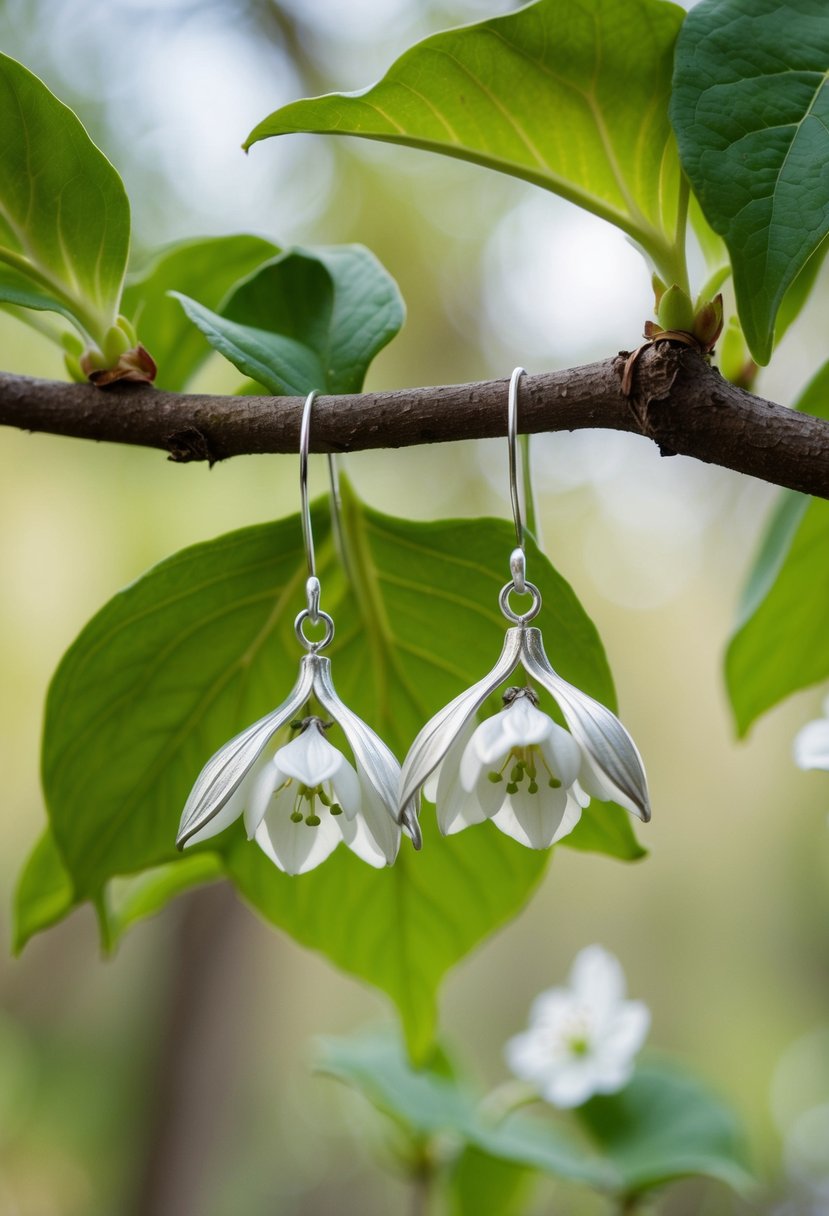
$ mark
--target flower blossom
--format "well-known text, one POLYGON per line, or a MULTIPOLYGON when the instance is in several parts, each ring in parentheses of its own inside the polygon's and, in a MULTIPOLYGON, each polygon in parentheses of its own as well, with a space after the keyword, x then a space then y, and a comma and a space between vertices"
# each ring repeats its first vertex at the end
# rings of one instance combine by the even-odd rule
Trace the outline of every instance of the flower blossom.
POLYGON ((572 736, 537 708, 538 698, 531 688, 509 688, 504 695, 505 708, 458 738, 440 765, 436 779, 426 789, 436 803, 439 828, 445 836, 489 818, 503 832, 530 848, 545 849, 574 829, 589 798, 576 781, 581 767, 581 751, 572 736))
MULTIPOLYGON (((363 860, 376 867, 394 863, 401 838, 396 799, 400 769, 395 757, 381 739, 339 699, 330 678, 330 660, 313 652, 303 658, 297 683, 284 703, 233 738, 207 761, 190 793, 181 818, 177 840, 178 848, 200 843, 220 833, 244 815, 247 832, 277 867, 291 875, 308 872, 325 860, 342 841, 363 860), (324 732, 335 723, 340 727, 353 756, 354 764, 326 739, 324 732), (331 716, 332 722, 312 714, 297 720, 292 717, 312 700, 331 716), (288 723, 298 734, 271 754, 269 744, 288 723)), ((418 845, 417 822, 407 830, 418 845)))
POLYGON ((793 742, 794 760, 798 767, 805 770, 817 769, 829 771, 829 698, 825 698, 823 705, 824 716, 808 723, 798 732, 793 742))
POLYGON ((573 963, 567 987, 553 988, 539 995, 530 1010, 529 1029, 509 1040, 504 1050, 508 1066, 517 1077, 534 1085, 543 1099, 560 1108, 578 1107, 594 1094, 614 1093, 625 1086, 633 1074, 635 1056, 644 1043, 650 1024, 650 1013, 645 1003, 625 999, 625 978, 617 958, 596 944, 580 951, 573 963))
POLYGON ((326 724, 314 716, 303 722, 301 734, 278 750, 267 764, 251 776, 244 814, 246 832, 279 868, 289 874, 301 874, 319 865, 343 841, 361 858, 377 868, 394 862, 401 833, 380 799, 339 750, 329 743, 323 734, 326 724))
POLYGON ((507 630, 501 655, 491 672, 439 711, 419 732, 402 766, 398 804, 400 819, 410 832, 416 830, 421 790, 436 803, 438 822, 445 835, 491 818, 499 829, 529 847, 546 848, 573 829, 591 798, 615 802, 648 823, 651 813, 645 772, 639 752, 625 728, 609 709, 559 676, 545 654, 539 629, 522 626, 507 630), (523 668, 527 686, 506 689, 503 710, 478 725, 477 715, 484 703, 519 668, 523 668), (538 697, 530 683, 530 679, 556 700, 568 729, 564 730, 538 708, 538 697))

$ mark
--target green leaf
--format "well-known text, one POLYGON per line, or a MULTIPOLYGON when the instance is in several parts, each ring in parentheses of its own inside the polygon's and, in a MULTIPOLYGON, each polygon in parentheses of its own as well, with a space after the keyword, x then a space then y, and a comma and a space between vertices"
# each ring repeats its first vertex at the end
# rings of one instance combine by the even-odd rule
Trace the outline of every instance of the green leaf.
POLYGON ((829 240, 825 239, 811 256, 787 289, 777 314, 775 329, 775 343, 779 343, 790 327, 797 319, 810 297, 829 248, 829 240))
POLYGON ((16 955, 20 953, 32 936, 59 922, 71 911, 75 903, 74 888, 57 848, 52 831, 47 828, 34 847, 21 873, 15 892, 13 910, 13 949, 16 955))
POLYGON ((200 329, 211 345, 247 375, 277 395, 306 395, 313 387, 326 394, 359 393, 371 360, 397 334, 405 318, 404 304, 394 281, 371 252, 359 244, 311 249, 296 248, 286 251, 240 284, 219 313, 182 294, 174 292, 191 321, 200 329))
POLYGON ((829 28, 823 6, 807 0, 702 0, 689 14, 678 41, 671 113, 685 170, 711 227, 724 238, 731 256, 740 319, 752 355, 761 365, 768 362, 772 350, 776 318, 785 294, 829 232, 829 188, 824 167, 829 159, 829 90, 827 83, 829 28))
POLYGON ((280 251, 272 242, 252 235, 234 235, 179 242, 164 249, 140 275, 130 276, 123 295, 122 310, 135 325, 141 342, 152 354, 158 366, 157 387, 173 391, 182 390, 210 353, 210 347, 168 293, 175 290, 196 298, 207 308, 218 310, 229 291, 259 266, 280 251))
POLYGON ((486 1212, 497 1212, 499 1216, 525 1216, 527 1209, 527 1197, 535 1175, 533 1171, 510 1161, 494 1157, 470 1145, 464 1149, 454 1164, 448 1186, 449 1216, 479 1216, 486 1212))
MULTIPOLYGON (((757 718, 792 693, 829 678, 829 636, 825 627, 829 603, 829 567, 825 559, 829 548, 829 502, 786 491, 780 497, 754 561, 741 600, 737 626, 725 654, 725 678, 739 737, 744 736, 757 718)), ((829 362, 825 363, 796 402, 798 410, 829 418, 829 362)))
MULTIPOLYGON (((191 888, 217 879, 225 875, 221 859, 210 853, 201 853, 149 870, 132 878, 114 878, 95 899, 103 947, 111 952, 128 928, 162 910, 171 899, 191 888)), ((47 929, 66 917, 76 904, 73 882, 62 860, 51 829, 47 828, 33 849, 23 869, 15 894, 13 912, 13 950, 18 955, 34 935, 47 929)))
MULTIPOLYGON (((298 517, 250 529, 186 550, 162 563, 110 601, 70 647, 53 680, 47 702, 42 775, 55 839, 79 899, 98 899, 111 878, 172 862, 178 820, 190 786, 207 758, 227 739, 272 708, 293 685, 299 656, 292 621, 302 601, 305 567, 298 517)), ((500 651, 505 626, 496 604, 513 538, 506 521, 476 520, 418 524, 382 516, 363 507, 345 487, 344 520, 358 598, 349 593, 334 555, 327 514, 317 507, 314 526, 324 605, 338 623, 331 661, 339 694, 402 756, 422 723, 464 687, 488 672, 500 651)), ((436 990, 444 973, 484 937, 519 911, 544 871, 550 853, 527 850, 487 824, 441 841, 430 810, 425 816, 425 849, 416 855, 406 840, 395 866, 379 873, 342 848, 318 870, 295 879, 279 872, 236 826, 214 841, 237 888, 264 916, 344 969, 384 990, 402 1010, 411 1050, 422 1057, 433 1037, 436 990)), ((565 677, 612 707, 613 687, 598 636, 568 586, 531 543, 527 559, 545 602, 541 621, 552 641, 551 658, 565 677)), ((594 802, 568 842, 626 858, 641 855, 625 811, 594 802)))
POLYGON ((627 1194, 641 1193, 683 1177, 702 1175, 718 1180, 741 1192, 749 1191, 755 1184, 749 1171, 743 1135, 733 1111, 701 1082, 670 1062, 653 1060, 639 1066, 631 1082, 617 1094, 595 1096, 575 1112, 601 1152, 617 1167, 627 1194))
POLYGON ((363 1032, 348 1038, 323 1037, 315 1041, 314 1061, 317 1070, 342 1082, 362 1093, 374 1106, 413 1134, 422 1137, 450 1129, 460 1130, 470 1122, 475 1105, 474 1096, 468 1087, 457 1082, 444 1064, 439 1070, 413 1067, 398 1036, 391 1031, 382 1030, 373 1032, 363 1032))
POLYGON ((13 59, 0 54, 0 130, 4 131, 0 173, 0 300, 39 309, 49 308, 73 319, 90 338, 99 342, 116 319, 129 246, 130 217, 127 197, 118 173, 93 143, 74 114, 53 95, 40 80, 13 59))
POLYGON ((430 37, 401 56, 377 85, 358 93, 338 94, 296 102, 278 109, 255 128, 244 146, 269 137, 294 132, 352 135, 430 150, 473 162, 533 182, 618 225, 644 248, 665 280, 687 286, 684 265, 685 198, 668 113, 674 45, 684 13, 677 5, 655 0, 541 0, 514 13, 430 37))
POLYGON ((157 914, 176 896, 194 888, 224 877, 224 868, 219 857, 210 853, 198 853, 144 872, 137 876, 126 878, 114 878, 108 885, 99 918, 104 947, 109 951, 113 950, 126 931, 135 924, 157 914))
POLYGON ((480 1150, 497 1159, 549 1174, 556 1178, 583 1183, 598 1190, 614 1193, 622 1189, 621 1177, 613 1162, 602 1157, 568 1126, 553 1118, 516 1113, 493 1125, 482 1119, 468 1130, 468 1138, 480 1150))
POLYGON ((413 1137, 421 1139, 451 1131, 486 1158, 523 1170, 538 1169, 560 1178, 611 1190, 620 1181, 613 1166, 601 1160, 590 1147, 580 1143, 568 1130, 549 1122, 522 1116, 513 1116, 494 1124, 480 1107, 475 1090, 439 1061, 437 1066, 414 1069, 396 1035, 376 1032, 360 1034, 348 1039, 323 1039, 318 1043, 317 1067, 362 1093, 375 1107, 393 1119, 413 1137))
MULTIPOLYGON (((829 678, 829 632, 826 627, 829 604, 829 502, 821 499, 808 500, 790 498, 773 520, 770 535, 761 548, 750 586, 769 586, 764 597, 732 637, 726 653, 725 668, 726 682, 739 736, 743 737, 756 719, 790 694, 829 678), (788 541, 790 547, 781 563, 781 548, 788 541)), ((748 607, 756 603, 757 595, 753 595, 748 607)))

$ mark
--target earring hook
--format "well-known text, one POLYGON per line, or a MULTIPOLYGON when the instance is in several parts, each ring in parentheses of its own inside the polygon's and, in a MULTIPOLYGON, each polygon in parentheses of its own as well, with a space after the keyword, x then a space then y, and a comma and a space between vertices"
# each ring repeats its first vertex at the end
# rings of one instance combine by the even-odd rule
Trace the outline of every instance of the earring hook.
MULTIPOLYGON (((329 644, 334 635, 334 624, 331 616, 320 609, 320 583, 316 573, 315 551, 312 528, 308 488, 308 461, 310 446, 310 429, 312 408, 319 391, 315 389, 309 392, 304 403, 300 428, 300 491, 302 532, 308 571, 306 582, 307 608, 300 613, 295 622, 295 629, 298 639, 314 654, 329 644), (325 625, 325 636, 318 642, 313 642, 305 636, 302 626, 307 618, 313 626, 322 621, 325 625)), ((339 488, 332 456, 328 454, 328 462, 333 502, 332 509, 334 516, 338 516, 339 488)), ((338 517, 334 528, 339 529, 338 517)))
POLYGON ((508 402, 508 426, 509 480, 510 494, 516 534, 517 545, 523 552, 525 545, 524 530, 518 485, 517 460, 518 412, 518 390, 521 377, 526 374, 524 367, 515 367, 510 380, 508 402))
POLYGON ((302 532, 308 569, 308 580, 316 579, 315 553, 311 521, 308 488, 308 460, 310 444, 310 426, 313 403, 319 393, 315 388, 308 393, 303 408, 300 431, 300 485, 302 532))
POLYGON ((525 539, 518 483, 517 456, 518 414, 518 394, 521 377, 526 374, 524 367, 515 367, 510 380, 508 399, 508 424, 507 429, 509 468, 509 488, 515 528, 517 545, 510 557, 510 568, 516 593, 525 594, 527 585, 526 576, 525 539))

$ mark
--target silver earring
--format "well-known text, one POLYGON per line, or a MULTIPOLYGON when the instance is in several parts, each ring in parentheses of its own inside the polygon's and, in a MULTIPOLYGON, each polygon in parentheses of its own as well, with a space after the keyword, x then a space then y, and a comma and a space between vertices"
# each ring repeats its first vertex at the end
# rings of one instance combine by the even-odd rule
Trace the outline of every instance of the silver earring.
POLYGON ((508 402, 508 441, 510 492, 517 542, 509 561, 512 578, 500 591, 499 608, 510 623, 501 655, 491 672, 437 713, 419 733, 401 767, 400 820, 411 828, 423 789, 436 805, 439 828, 447 835, 490 818, 502 831, 532 848, 547 848, 574 828, 591 797, 617 802, 645 822, 651 819, 647 783, 641 758, 628 732, 612 712, 558 675, 546 657, 540 629, 529 626, 541 610, 541 593, 526 577, 524 531, 518 487, 516 454, 518 386, 525 369, 516 368, 511 378, 508 402), (486 699, 519 668, 523 668, 524 684, 505 689, 502 710, 478 724, 476 714, 486 699), (539 697, 531 681, 550 694, 558 705, 569 729, 565 730, 539 709, 539 697), (529 596, 532 602, 524 613, 513 611, 510 596, 529 596))
MULTIPOLYGON (((294 621, 297 639, 307 652, 301 659, 298 679, 291 693, 280 706, 230 740, 205 764, 185 804, 176 841, 178 849, 209 839, 243 816, 247 833, 280 870, 298 875, 318 866, 342 841, 367 863, 378 867, 394 863, 400 842, 400 827, 397 821, 398 762, 383 741, 339 699, 331 679, 331 660, 321 654, 334 638, 334 619, 320 608, 320 583, 317 577, 307 481, 311 413, 316 391, 310 392, 304 404, 300 440, 300 489, 302 530, 307 561, 306 604, 294 621), (340 728, 353 755, 354 765, 325 736, 334 724, 340 728), (283 728, 293 736, 274 752, 267 746, 283 728), (323 626, 323 637, 315 642, 306 635, 306 626, 323 626)), ((333 458, 328 456, 335 530, 339 527, 337 483, 333 458)))

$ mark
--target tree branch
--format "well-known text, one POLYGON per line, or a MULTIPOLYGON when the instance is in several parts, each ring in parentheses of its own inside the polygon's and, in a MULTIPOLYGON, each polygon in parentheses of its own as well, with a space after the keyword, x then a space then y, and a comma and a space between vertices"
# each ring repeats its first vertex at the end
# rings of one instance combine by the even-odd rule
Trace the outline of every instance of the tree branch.
MULTIPOLYGON (((521 382, 519 410, 520 431, 528 433, 596 428, 633 432, 655 441, 663 455, 683 454, 823 498, 829 498, 829 422, 770 403, 728 383, 693 351, 664 343, 645 350, 637 364, 632 395, 628 399, 620 389, 623 355, 578 368, 527 376, 521 382)), ((213 462, 241 454, 298 451, 302 398, 230 397, 178 394, 137 385, 117 385, 104 391, 88 385, 66 384, 0 373, 0 424, 32 431, 160 448, 174 461, 206 460, 213 462)), ((346 451, 396 447, 505 435, 507 380, 317 399, 314 408, 311 445, 313 451, 346 451)))

